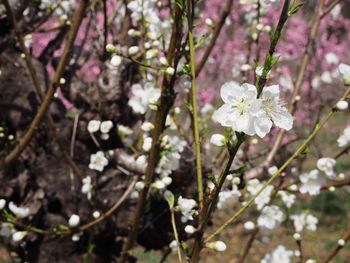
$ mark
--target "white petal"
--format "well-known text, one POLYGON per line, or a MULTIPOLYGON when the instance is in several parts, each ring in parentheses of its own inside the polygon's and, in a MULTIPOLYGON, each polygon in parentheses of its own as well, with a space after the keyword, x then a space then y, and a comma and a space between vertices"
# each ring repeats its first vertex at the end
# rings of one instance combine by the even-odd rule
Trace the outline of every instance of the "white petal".
POLYGON ((277 127, 287 130, 290 130, 293 126, 293 118, 286 108, 282 107, 281 108, 278 112, 279 113, 275 113, 271 116, 274 123, 277 127))
POLYGON ((272 96, 275 97, 279 97, 280 93, 279 85, 271 85, 273 86, 268 86, 263 89, 263 96, 267 95, 268 97, 272 96))
POLYGON ((237 82, 231 81, 232 82, 228 82, 222 85, 221 90, 221 97, 225 103, 227 103, 235 101, 234 97, 236 96, 233 94, 240 94, 241 88, 237 82))
POLYGON ((267 133, 269 133, 272 126, 272 122, 266 115, 264 116, 260 116, 255 118, 254 124, 255 130, 257 135, 261 138, 265 137, 267 133))

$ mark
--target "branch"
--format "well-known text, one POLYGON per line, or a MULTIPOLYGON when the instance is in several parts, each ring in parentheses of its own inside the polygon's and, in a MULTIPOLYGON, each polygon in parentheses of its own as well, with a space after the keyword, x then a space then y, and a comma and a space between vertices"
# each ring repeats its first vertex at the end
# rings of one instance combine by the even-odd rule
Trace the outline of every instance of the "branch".
MULTIPOLYGON (((66 66, 71 56, 73 44, 75 39, 86 10, 89 4, 89 0, 81 0, 79 5, 74 16, 72 26, 68 36, 68 38, 64 48, 63 54, 59 62, 56 72, 54 76, 53 81, 38 111, 26 133, 19 139, 19 143, 15 147, 5 158, 2 162, 2 167, 6 167, 12 164, 20 155, 29 143, 37 130, 40 123, 48 109, 52 101, 54 94, 56 90, 59 85, 59 81, 64 72, 66 66)), ((5 2, 5 0, 2 1, 5 2)))

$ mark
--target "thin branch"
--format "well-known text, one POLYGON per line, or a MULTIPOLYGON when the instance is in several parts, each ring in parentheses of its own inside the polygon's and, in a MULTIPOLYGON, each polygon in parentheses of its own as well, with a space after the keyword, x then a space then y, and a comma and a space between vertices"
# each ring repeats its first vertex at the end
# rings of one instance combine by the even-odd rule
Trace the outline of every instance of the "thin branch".
MULTIPOLYGON (((340 245, 338 241, 337 244, 336 244, 325 258, 324 261, 320 261, 323 263, 327 263, 331 261, 338 253, 338 252, 345 246, 341 244, 340 245)), ((341 239, 346 243, 350 240, 350 228, 348 228, 341 239)))
MULTIPOLYGON (((7 155, 3 161, 1 166, 6 167, 13 163, 20 155, 29 143, 37 130, 51 103, 55 92, 59 84, 60 79, 64 72, 65 68, 68 63, 71 56, 73 44, 80 26, 82 20, 84 16, 90 0, 81 0, 73 18, 72 26, 69 33, 67 41, 64 48, 63 54, 59 62, 56 72, 54 76, 53 81, 36 115, 30 125, 27 131, 19 140, 19 142, 11 152, 7 155)), ((5 0, 2 1, 6 4, 5 0)))
POLYGON ((196 67, 195 75, 198 76, 203 68, 205 64, 215 45, 219 35, 225 23, 226 19, 230 13, 232 8, 233 0, 227 0, 224 8, 220 18, 216 25, 212 36, 210 42, 205 51, 200 61, 196 67))

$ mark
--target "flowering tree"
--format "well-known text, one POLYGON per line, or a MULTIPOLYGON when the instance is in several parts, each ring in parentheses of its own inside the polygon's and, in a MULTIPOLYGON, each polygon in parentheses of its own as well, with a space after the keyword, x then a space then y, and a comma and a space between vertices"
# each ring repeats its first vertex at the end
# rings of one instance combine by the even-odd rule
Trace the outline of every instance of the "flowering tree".
POLYGON ((229 250, 234 262, 288 263, 293 262, 329 262, 342 253, 342 249, 350 239, 350 229, 340 230, 332 247, 325 250, 310 251, 308 234, 317 232, 325 216, 302 206, 327 192, 347 193, 350 182, 347 167, 340 165, 348 160, 350 147, 350 128, 347 117, 350 89, 349 16, 347 0, 315 0, 306 2, 285 0, 198 1, 194 0, 113 0, 91 1, 86 0, 18 1, 1 0, 0 8, 1 30, 0 51, 1 107, 0 140, 1 146, 0 235, 7 249, 24 262, 58 262, 134 262, 139 259, 138 248, 158 251, 163 256, 158 260, 163 262, 169 257, 180 262, 204 262, 208 251, 220 252, 219 259, 229 250), (287 236, 274 247, 256 243, 261 240, 278 239, 281 231, 287 236), (237 237, 244 242, 231 248, 227 239, 237 237), (316 141, 331 135, 329 142, 316 141))

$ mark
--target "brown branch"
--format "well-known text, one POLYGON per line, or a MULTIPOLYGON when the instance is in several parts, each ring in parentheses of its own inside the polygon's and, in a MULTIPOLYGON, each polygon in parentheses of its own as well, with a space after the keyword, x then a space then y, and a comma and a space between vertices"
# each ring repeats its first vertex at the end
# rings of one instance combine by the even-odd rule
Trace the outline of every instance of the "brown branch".
MULTIPOLYGON (((27 48, 26 48, 23 37, 21 35, 19 27, 15 17, 7 0, 3 0, 8 16, 11 20, 16 34, 18 39, 19 44, 22 51, 25 55, 25 61, 29 71, 31 77, 34 84, 35 90, 40 99, 39 99, 41 103, 44 98, 44 94, 41 87, 39 80, 37 76, 36 71, 27 48)), ((47 122, 50 129, 54 138, 58 144, 62 152, 64 157, 70 166, 73 171, 81 177, 81 174, 79 169, 75 163, 70 157, 66 150, 65 151, 63 146, 58 137, 58 135, 55 129, 55 125, 51 115, 48 111, 47 114, 47 122)))
POLYGON ((321 16, 321 20, 323 18, 331 12, 335 6, 341 2, 343 0, 334 0, 333 2, 326 7, 321 16))
MULTIPOLYGON (((55 92, 59 84, 60 79, 64 72, 65 68, 68 63, 71 56, 73 44, 80 26, 82 20, 84 16, 90 0, 81 0, 79 5, 73 18, 73 22, 68 37, 67 41, 64 48, 63 54, 60 60, 50 88, 49 88, 37 113, 30 125, 27 131, 19 140, 19 142, 11 152, 7 155, 3 161, 1 166, 6 167, 12 164, 20 155, 29 143, 37 130, 40 123, 48 110, 53 98, 55 92)), ((5 2, 5 0, 2 1, 5 2)))
MULTIPOLYGON (((161 96, 160 96, 158 109, 155 118, 155 127, 153 131, 152 144, 149 155, 145 176, 145 183, 144 187, 140 193, 137 201, 136 210, 132 222, 132 226, 127 239, 124 244, 121 258, 121 262, 126 262, 128 255, 128 251, 133 247, 138 231, 141 219, 144 212, 148 194, 155 175, 155 169, 158 162, 160 151, 160 137, 165 128, 165 121, 169 111, 173 104, 175 99, 174 88, 176 73, 169 79, 165 74, 161 90, 161 96)), ((170 64, 173 60, 175 70, 179 59, 179 48, 181 46, 182 22, 181 16, 182 12, 177 4, 175 7, 175 17, 172 32, 169 48, 167 54, 167 59, 170 64)))
POLYGON ((215 27, 212 38, 211 38, 210 42, 205 51, 200 61, 196 67, 196 77, 199 75, 205 64, 215 45, 218 37, 224 24, 226 19, 230 13, 232 8, 233 0, 227 0, 225 6, 223 10, 220 18, 215 27))
MULTIPOLYGON (((323 263, 327 263, 331 261, 344 246, 338 243, 332 248, 332 249, 322 262, 323 263)), ((350 229, 349 227, 341 239, 345 241, 346 244, 350 239, 350 229)))

